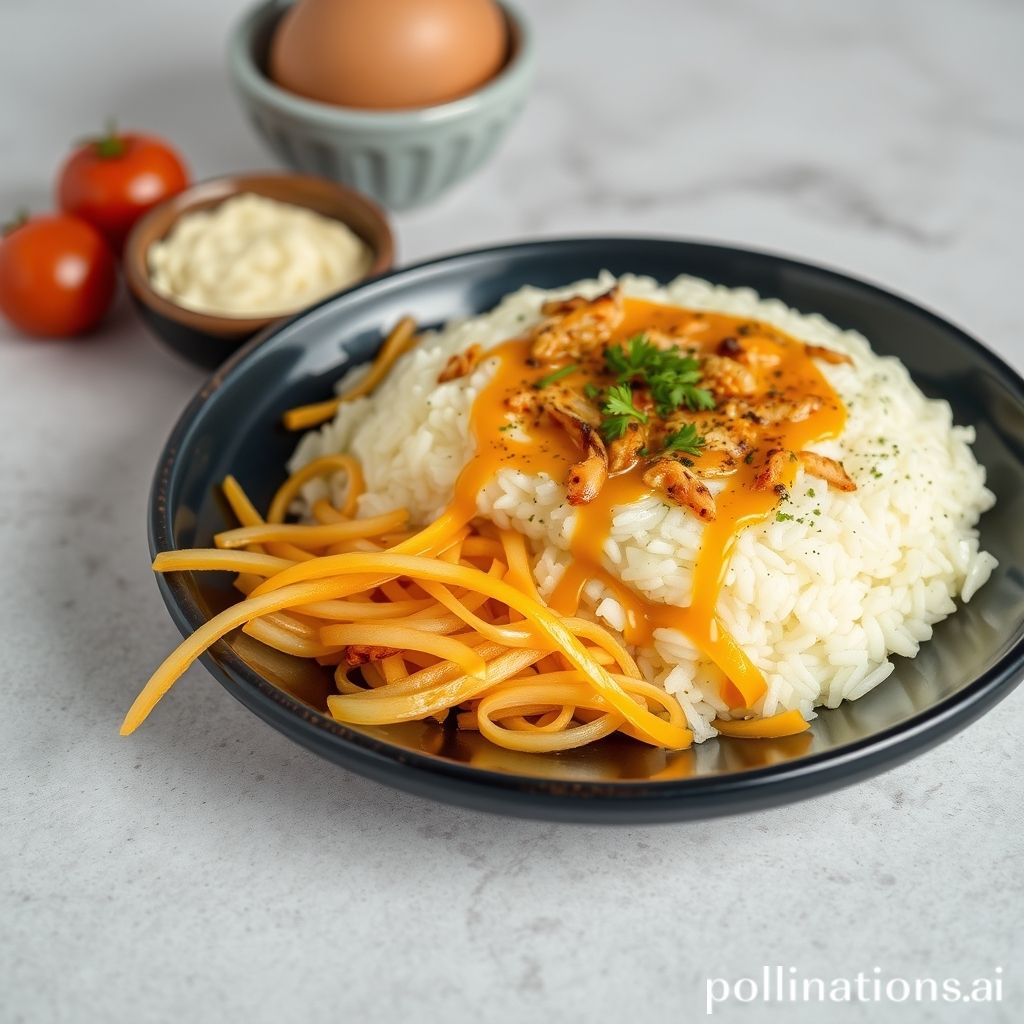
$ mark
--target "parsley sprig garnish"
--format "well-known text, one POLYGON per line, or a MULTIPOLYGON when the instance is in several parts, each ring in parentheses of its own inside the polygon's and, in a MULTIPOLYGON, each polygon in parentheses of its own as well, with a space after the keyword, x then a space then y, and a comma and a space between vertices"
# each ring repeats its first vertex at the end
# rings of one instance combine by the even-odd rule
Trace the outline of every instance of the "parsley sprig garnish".
POLYGON ((698 386, 701 378, 700 362, 695 358, 683 355, 675 348, 662 350, 651 344, 645 335, 638 333, 621 346, 611 346, 605 350, 606 368, 616 376, 620 385, 635 381, 643 383, 649 388, 658 416, 665 417, 683 407, 693 410, 706 410, 714 408, 715 402, 711 392, 698 386))
POLYGON ((698 456, 705 443, 705 438, 698 434, 696 426, 692 423, 687 423, 666 437, 664 443, 665 450, 681 452, 693 456, 698 456))
POLYGON ((605 351, 605 362, 609 371, 616 374, 622 383, 643 376, 652 362, 652 357, 658 354, 658 350, 654 348, 642 333, 633 336, 620 346, 609 346, 605 351))
POLYGON ((633 405, 632 391, 628 384, 620 384, 609 387, 605 393, 602 408, 603 417, 599 430, 605 441, 610 442, 621 438, 626 432, 632 420, 647 424, 648 418, 645 412, 633 405))
POLYGON ((543 389, 560 380, 576 372, 579 368, 579 364, 572 364, 554 371, 534 382, 533 387, 538 390, 543 389))

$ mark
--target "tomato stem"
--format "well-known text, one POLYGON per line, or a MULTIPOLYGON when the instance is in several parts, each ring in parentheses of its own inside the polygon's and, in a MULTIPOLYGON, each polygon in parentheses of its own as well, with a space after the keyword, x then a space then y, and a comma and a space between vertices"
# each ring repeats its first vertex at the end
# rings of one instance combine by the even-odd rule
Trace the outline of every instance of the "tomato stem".
POLYGON ((104 160, 112 160, 123 155, 125 151, 125 141, 118 133, 118 122, 113 118, 107 118, 106 123, 106 134, 101 138, 96 138, 96 156, 104 160))
POLYGON ((123 136, 118 135, 116 119, 112 117, 107 120, 105 135, 88 140, 94 146, 97 156, 102 159, 115 159, 123 155, 126 147, 123 136))
POLYGON ((28 208, 22 207, 7 221, 0 225, 0 236, 5 237, 9 235, 28 222, 30 215, 28 208))

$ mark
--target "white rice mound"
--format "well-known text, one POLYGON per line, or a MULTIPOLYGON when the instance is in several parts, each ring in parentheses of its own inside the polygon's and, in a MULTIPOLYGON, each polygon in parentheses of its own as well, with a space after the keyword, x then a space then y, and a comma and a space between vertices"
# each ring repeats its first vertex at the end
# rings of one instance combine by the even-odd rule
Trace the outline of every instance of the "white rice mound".
MULTIPOLYGON (((851 493, 830 492, 824 483, 799 471, 789 498, 764 522, 745 528, 737 540, 717 607, 721 620, 766 678, 769 691, 754 710, 765 716, 796 708, 812 719, 814 707, 860 698, 893 672, 892 654, 913 657, 932 633, 933 624, 954 612, 956 596, 966 602, 988 578, 997 560, 980 549, 976 522, 995 500, 971 451, 974 428, 954 425, 948 402, 925 399, 897 358, 876 356, 863 335, 838 328, 816 314, 804 315, 748 289, 729 289, 687 276, 662 286, 650 278, 627 275, 618 280, 626 296, 763 320, 802 340, 850 353, 854 365, 818 365, 848 407, 848 423, 841 438, 812 448, 842 461, 859 488, 851 493)), ((449 502, 458 473, 474 452, 468 417, 474 400, 493 372, 493 363, 483 363, 470 377, 438 385, 435 380, 450 355, 475 342, 486 348, 522 332, 541 318, 540 305, 549 298, 604 292, 617 280, 607 274, 551 292, 525 286, 487 314, 450 324, 401 359, 373 396, 342 405, 334 421, 302 438, 288 467, 292 472, 319 456, 347 451, 361 459, 368 489, 358 502, 360 516, 406 506, 420 525, 434 519, 449 502)), ((653 600, 686 606, 703 528, 693 515, 654 496, 615 510, 605 553, 606 569, 653 600)), ((549 595, 565 566, 575 518, 561 482, 505 468, 479 493, 479 514, 526 534, 536 555, 535 574, 541 592, 549 595)), ((646 678, 679 698, 698 742, 716 734, 710 721, 730 714, 720 695, 722 674, 676 630, 659 629, 653 647, 633 651, 646 678)), ((594 582, 585 591, 586 610, 616 630, 624 623, 622 607, 594 582)), ((302 513, 329 488, 316 480, 304 490, 302 513)), ((360 366, 338 381, 339 392, 353 385, 367 369, 360 366)))

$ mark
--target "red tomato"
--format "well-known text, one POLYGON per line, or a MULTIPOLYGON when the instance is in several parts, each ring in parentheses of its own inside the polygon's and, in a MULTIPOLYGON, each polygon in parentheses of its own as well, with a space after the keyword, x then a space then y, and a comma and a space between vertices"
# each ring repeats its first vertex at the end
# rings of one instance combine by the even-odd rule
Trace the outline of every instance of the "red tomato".
POLYGON ((27 334, 48 337, 66 337, 88 331, 100 321, 110 306, 116 285, 116 261, 104 239, 90 224, 71 216, 56 215, 34 218, 14 228, 0 242, 0 310, 11 323, 27 334))
POLYGON ((117 253, 121 251, 126 236, 139 217, 159 202, 183 190, 188 184, 188 174, 182 161, 172 148, 158 138, 111 130, 104 138, 90 141, 73 152, 61 169, 57 191, 60 208, 89 222, 103 234, 117 253))

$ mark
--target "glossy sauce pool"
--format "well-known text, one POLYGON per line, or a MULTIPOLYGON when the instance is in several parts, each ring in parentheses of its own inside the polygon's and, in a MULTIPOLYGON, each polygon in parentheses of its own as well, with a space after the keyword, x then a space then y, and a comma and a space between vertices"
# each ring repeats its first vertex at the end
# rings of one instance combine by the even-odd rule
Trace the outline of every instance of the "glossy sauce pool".
MULTIPOLYGON (((727 680, 722 695, 732 708, 751 707, 765 691, 764 677, 718 620, 716 605, 731 552, 740 530, 771 515, 781 499, 776 488, 758 490, 752 486, 770 448, 798 451, 813 443, 840 435, 847 417, 844 406, 801 343, 769 325, 745 318, 673 307, 637 299, 624 300, 624 318, 611 339, 613 345, 642 332, 657 331, 685 337, 685 344, 701 354, 714 352, 725 339, 741 338, 746 352, 761 353, 775 364, 758 380, 761 391, 787 400, 814 395, 822 399, 820 406, 803 420, 758 427, 753 449, 746 459, 724 468, 714 452, 703 453, 693 459, 694 471, 723 472, 724 487, 716 495, 717 517, 705 526, 694 571, 690 606, 680 607, 648 600, 608 571, 603 549, 610 532, 613 511, 653 493, 643 481, 643 464, 608 479, 593 502, 577 506, 570 548, 572 558, 548 603, 562 615, 574 615, 587 582, 597 579, 624 608, 626 619, 623 635, 628 643, 650 647, 656 629, 669 628, 683 632, 722 672, 727 680)), ((493 376, 475 400, 470 420, 477 450, 459 477, 449 515, 465 523, 476 514, 477 493, 505 466, 532 475, 544 474, 561 483, 581 455, 564 429, 543 415, 514 430, 509 398, 533 386, 548 370, 532 363, 530 339, 516 338, 500 344, 486 354, 499 363, 493 376)), ((560 381, 560 386, 582 390, 587 378, 578 372, 560 381)), ((714 427, 716 413, 695 414, 699 430, 714 427)), ((796 468, 795 461, 787 469, 781 484, 790 487, 796 468)))

